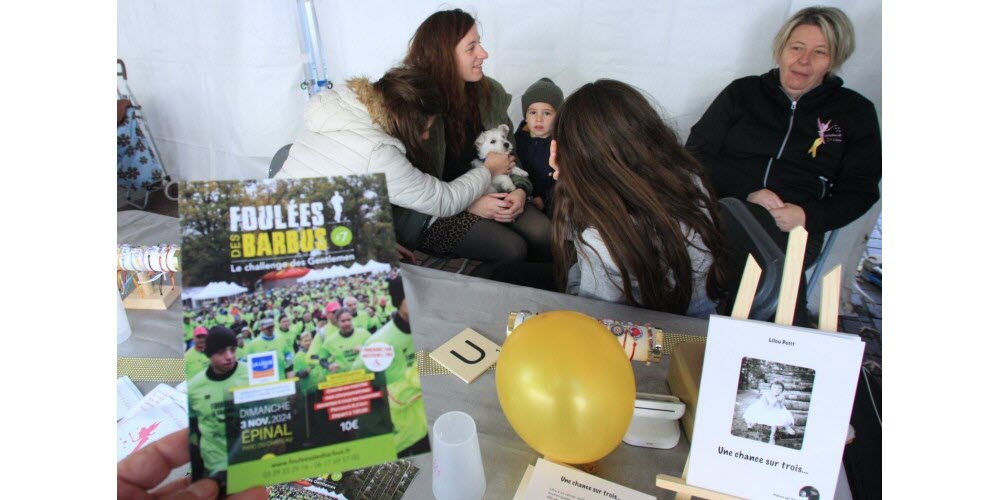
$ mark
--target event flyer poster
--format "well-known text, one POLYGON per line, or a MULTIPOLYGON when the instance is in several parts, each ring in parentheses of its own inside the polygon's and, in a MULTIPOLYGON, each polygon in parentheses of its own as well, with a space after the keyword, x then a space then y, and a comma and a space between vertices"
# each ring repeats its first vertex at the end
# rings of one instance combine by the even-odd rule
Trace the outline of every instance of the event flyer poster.
POLYGON ((710 320, 687 478, 689 484, 745 498, 809 499, 830 499, 834 498, 864 346, 857 336, 736 319, 713 315, 710 320))
POLYGON ((212 476, 231 494, 253 486, 275 484, 365 467, 429 451, 427 424, 409 325, 399 308, 404 298, 384 175, 182 183, 179 209, 183 247, 184 323, 193 480, 212 476))

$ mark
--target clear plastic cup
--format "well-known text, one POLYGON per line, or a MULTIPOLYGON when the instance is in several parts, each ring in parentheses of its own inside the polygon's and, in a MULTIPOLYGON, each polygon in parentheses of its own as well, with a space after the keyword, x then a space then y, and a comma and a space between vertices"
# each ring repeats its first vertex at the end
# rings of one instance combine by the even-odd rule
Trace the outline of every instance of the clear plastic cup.
POLYGON ((116 289, 117 305, 117 343, 120 344, 126 341, 131 335, 131 328, 126 313, 120 293, 116 289))
POLYGON ((433 474, 432 479, 432 490, 436 500, 478 500, 483 498, 486 489, 485 476, 475 421, 468 414, 458 411, 452 411, 439 416, 433 425, 432 440, 433 474))

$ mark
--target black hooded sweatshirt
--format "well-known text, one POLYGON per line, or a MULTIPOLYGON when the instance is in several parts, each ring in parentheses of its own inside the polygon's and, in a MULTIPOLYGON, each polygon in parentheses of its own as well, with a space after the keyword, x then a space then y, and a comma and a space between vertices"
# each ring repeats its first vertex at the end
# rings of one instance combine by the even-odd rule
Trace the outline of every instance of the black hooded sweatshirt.
POLYGON ((881 178, 881 143, 878 119, 873 104, 855 91, 845 88, 840 77, 828 76, 822 83, 793 102, 780 87, 778 69, 760 75, 738 79, 726 87, 691 130, 686 146, 703 165, 718 197, 734 197, 744 200, 750 193, 765 188, 774 192, 785 202, 801 206, 806 214, 806 230, 811 234, 820 234, 846 225, 864 214, 879 198, 879 182, 881 178))

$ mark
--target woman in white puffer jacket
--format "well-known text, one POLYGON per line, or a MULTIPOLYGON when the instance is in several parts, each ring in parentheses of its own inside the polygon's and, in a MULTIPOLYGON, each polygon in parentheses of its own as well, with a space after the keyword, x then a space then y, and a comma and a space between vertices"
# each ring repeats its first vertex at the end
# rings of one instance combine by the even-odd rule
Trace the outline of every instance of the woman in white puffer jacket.
POLYGON ((445 182, 417 168, 428 163, 423 143, 427 140, 432 122, 443 108, 435 86, 423 72, 405 67, 392 68, 374 84, 365 78, 352 78, 343 85, 313 95, 305 109, 305 129, 296 139, 289 152, 289 156, 275 178, 295 178, 385 173, 390 202, 393 206, 393 219, 398 243, 413 249, 420 234, 435 218, 452 216, 462 212, 487 192, 492 176, 508 172, 514 160, 509 155, 489 154, 484 167, 474 168, 450 182, 445 182))

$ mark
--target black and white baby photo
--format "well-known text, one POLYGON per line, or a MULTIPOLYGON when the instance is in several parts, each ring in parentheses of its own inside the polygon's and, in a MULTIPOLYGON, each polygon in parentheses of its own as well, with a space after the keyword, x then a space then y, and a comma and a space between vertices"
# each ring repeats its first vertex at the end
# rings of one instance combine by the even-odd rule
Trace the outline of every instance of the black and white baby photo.
POLYGON ((746 357, 742 361, 732 423, 731 433, 736 436, 794 449, 801 449, 807 425, 808 414, 815 373, 813 369, 746 357))

